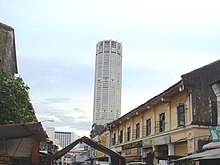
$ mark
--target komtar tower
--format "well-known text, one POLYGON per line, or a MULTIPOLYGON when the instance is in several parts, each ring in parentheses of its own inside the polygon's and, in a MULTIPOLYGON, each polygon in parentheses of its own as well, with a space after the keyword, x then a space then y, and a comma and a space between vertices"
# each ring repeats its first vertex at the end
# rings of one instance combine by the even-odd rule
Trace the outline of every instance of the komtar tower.
POLYGON ((110 40, 106 40, 96 43, 96 56, 95 73, 94 94, 93 117, 93 124, 103 125, 116 119, 120 117, 121 113, 121 100, 122 78, 122 44, 116 41, 110 40))

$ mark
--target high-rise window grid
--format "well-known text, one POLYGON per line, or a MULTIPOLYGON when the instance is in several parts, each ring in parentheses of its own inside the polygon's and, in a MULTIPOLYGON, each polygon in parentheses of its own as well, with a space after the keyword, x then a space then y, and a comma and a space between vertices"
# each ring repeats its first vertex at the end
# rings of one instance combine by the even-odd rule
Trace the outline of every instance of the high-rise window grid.
POLYGON ((94 98, 93 123, 102 124, 106 124, 104 123, 110 122, 120 117, 121 111, 121 86, 122 62, 121 53, 122 47, 120 42, 110 40, 106 40, 98 43, 97 42, 96 51, 96 62, 95 83, 94 98), (98 115, 97 116, 97 112, 102 114, 98 115), (117 52, 120 51, 119 53, 117 52))

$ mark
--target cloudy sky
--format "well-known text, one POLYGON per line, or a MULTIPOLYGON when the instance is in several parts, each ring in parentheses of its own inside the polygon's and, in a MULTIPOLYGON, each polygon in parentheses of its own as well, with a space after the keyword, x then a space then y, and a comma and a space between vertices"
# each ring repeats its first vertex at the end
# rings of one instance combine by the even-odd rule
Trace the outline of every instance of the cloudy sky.
POLYGON ((0 0, 0 22, 7 24, 15 29, 17 54, 19 74, 30 88, 30 96, 38 117, 39 121, 50 119, 55 119, 54 123, 43 122, 44 126, 55 126, 56 130, 67 131, 73 131, 81 136, 86 135, 91 130, 93 105, 93 94, 95 63, 95 48, 97 42, 106 39, 116 40, 122 42, 123 48, 122 115, 135 108, 166 89, 181 79, 181 75, 219 59, 220 55, 220 0, 186 0, 182 1, 172 0, 56 0, 0 0))

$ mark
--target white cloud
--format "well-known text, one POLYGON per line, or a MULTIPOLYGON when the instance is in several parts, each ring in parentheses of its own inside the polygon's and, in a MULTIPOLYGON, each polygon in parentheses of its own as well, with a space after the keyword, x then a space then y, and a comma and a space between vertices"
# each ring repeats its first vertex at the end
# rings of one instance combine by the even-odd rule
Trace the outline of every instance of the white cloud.
POLYGON ((51 115, 44 115, 36 114, 37 117, 39 122, 45 121, 49 121, 50 122, 49 120, 53 120, 55 122, 62 122, 59 117, 51 115))
POLYGON ((53 126, 62 128, 66 128, 66 132, 70 129, 74 131, 79 131, 77 130, 84 131, 89 131, 91 128, 92 114, 92 110, 88 109, 91 107, 90 103, 86 102, 85 98, 80 99, 80 98, 75 97, 71 98, 63 97, 55 97, 53 98, 47 98, 35 100, 34 104, 35 106, 36 111, 38 120, 41 121, 49 120, 53 119, 54 123, 43 122, 44 127, 48 126, 53 126))

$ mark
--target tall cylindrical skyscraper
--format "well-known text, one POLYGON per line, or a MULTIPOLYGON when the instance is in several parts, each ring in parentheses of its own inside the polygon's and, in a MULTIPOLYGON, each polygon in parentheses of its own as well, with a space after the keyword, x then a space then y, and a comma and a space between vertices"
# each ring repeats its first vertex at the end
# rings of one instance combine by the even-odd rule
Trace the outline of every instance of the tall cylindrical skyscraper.
POLYGON ((94 95, 93 118, 93 124, 100 124, 102 125, 112 121, 120 117, 121 113, 121 99, 122 77, 122 46, 120 42, 109 40, 103 40, 105 41, 98 42, 96 45, 96 59, 95 72, 94 95))

